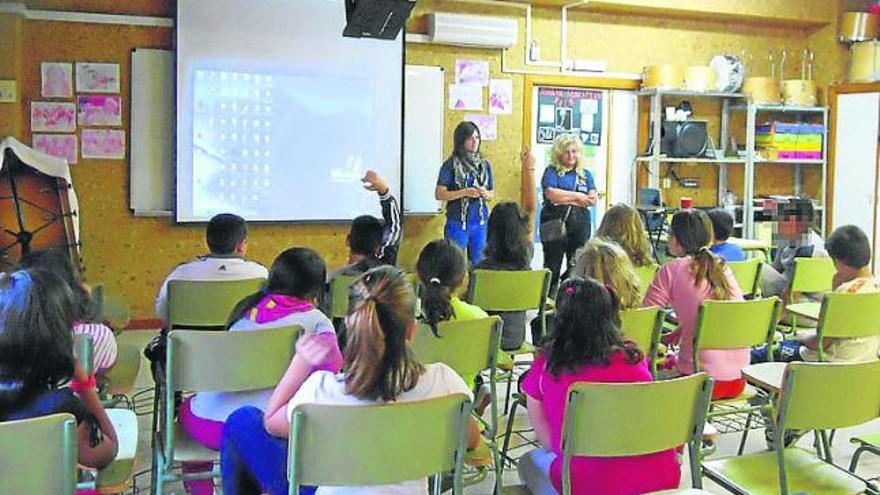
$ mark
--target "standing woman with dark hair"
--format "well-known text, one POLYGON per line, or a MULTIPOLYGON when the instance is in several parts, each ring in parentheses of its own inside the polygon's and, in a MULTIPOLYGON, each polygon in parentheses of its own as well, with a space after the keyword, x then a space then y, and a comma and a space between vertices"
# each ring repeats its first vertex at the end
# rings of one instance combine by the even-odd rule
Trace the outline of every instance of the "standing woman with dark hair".
POLYGON ((468 253, 471 265, 477 265, 481 259, 486 240, 486 224, 488 217, 487 202, 494 198, 494 182, 491 164, 480 153, 481 138, 479 130, 475 123, 464 121, 455 128, 453 139, 454 143, 452 154, 443 164, 440 170, 435 193, 436 200, 446 201, 446 212, 447 220, 444 232, 445 237, 451 240, 468 253))
POLYGON ((584 168, 584 159, 581 152, 582 144, 578 136, 571 134, 561 134, 554 141, 551 153, 551 164, 547 166, 543 175, 542 184, 544 199, 540 218, 541 226, 540 231, 544 257, 544 267, 552 271, 550 297, 554 297, 559 283, 560 275, 575 264, 575 253, 590 239, 591 227, 589 208, 597 203, 598 195, 592 174, 584 168), (562 265, 565 257, 566 264, 562 265))

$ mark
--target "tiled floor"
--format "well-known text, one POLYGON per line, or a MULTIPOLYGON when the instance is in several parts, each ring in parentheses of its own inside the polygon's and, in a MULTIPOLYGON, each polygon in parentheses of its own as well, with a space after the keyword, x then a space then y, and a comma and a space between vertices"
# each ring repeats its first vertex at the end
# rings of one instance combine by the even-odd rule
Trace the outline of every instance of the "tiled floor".
MULTIPOLYGON (((835 462, 843 466, 848 466, 854 449, 848 440, 852 437, 861 434, 880 431, 880 419, 860 427, 838 430, 833 448, 835 462)), ((139 421, 140 429, 138 471, 148 469, 151 458, 149 434, 150 422, 149 416, 140 416, 139 421)), ((734 455, 739 441, 739 434, 725 434, 720 437, 717 450, 712 458, 734 455)), ((868 477, 880 477, 880 457, 865 455, 860 465, 859 474, 868 477)), ((135 342, 142 346, 152 338, 154 332, 144 331, 132 331, 119 336, 121 341, 135 342)), ((766 450, 763 431, 756 431, 749 436, 745 452, 754 452, 766 450)), ((478 495, 488 495, 492 493, 494 479, 491 475, 483 483, 469 487, 465 490, 467 494, 478 495)), ((140 390, 150 387, 152 383, 146 362, 143 363, 135 390, 140 390)), ((515 468, 508 468, 504 470, 503 481, 505 487, 512 487, 520 484, 515 468)), ((138 487, 140 495, 150 493, 148 487, 149 475, 138 476, 138 487)), ((183 495, 184 491, 179 483, 166 486, 166 493, 183 495)), ((524 410, 520 409, 516 416, 515 427, 525 426, 527 422, 524 410)), ((713 493, 726 493, 711 482, 705 479, 703 488, 713 493)), ((682 487, 690 486, 690 475, 685 461, 683 468, 682 487)), ((802 446, 810 446, 813 437, 808 435, 798 443, 802 446)), ((646 410, 646 420, 650 420, 650 412, 646 410)), ((504 491, 513 493, 512 489, 504 491)), ((514 456, 519 454, 514 450, 514 456)), ((217 493, 222 493, 218 487, 217 493)))

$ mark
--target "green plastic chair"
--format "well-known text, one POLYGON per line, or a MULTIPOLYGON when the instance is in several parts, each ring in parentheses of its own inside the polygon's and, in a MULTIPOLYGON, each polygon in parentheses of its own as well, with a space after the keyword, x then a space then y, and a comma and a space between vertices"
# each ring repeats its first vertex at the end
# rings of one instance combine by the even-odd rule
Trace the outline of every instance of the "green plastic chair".
MULTIPOLYGON (((880 306, 880 293, 842 293, 830 292, 825 294, 821 304, 819 320, 817 327, 817 339, 820 343, 823 338, 855 338, 880 336, 880 320, 877 316, 877 311, 880 306)), ((819 345, 817 351, 819 361, 827 361, 823 346, 819 345)))
MULTIPOLYGON (((719 350, 748 349, 764 344, 770 350, 772 345, 781 304, 779 298, 775 297, 742 301, 705 301, 700 305, 694 337, 693 358, 695 372, 702 370, 698 354, 703 350, 719 350)), ((751 386, 747 386, 745 391, 736 398, 712 401, 708 417, 710 421, 717 419, 719 427, 727 432, 739 431, 738 424, 724 424, 722 418, 732 415, 747 415, 738 452, 742 455, 754 415, 760 412, 762 405, 750 405, 746 401, 758 395, 758 390, 751 386)), ((768 352, 768 358, 772 360, 772 352, 768 352)), ((764 395, 764 402, 770 399, 764 395)))
POLYGON ((620 311, 621 330, 626 338, 635 342, 648 358, 652 376, 656 375, 656 363, 662 326, 664 319, 664 313, 660 307, 647 307, 620 311))
POLYGON ((644 455, 688 445, 693 487, 701 488, 699 449, 707 410, 712 391, 712 380, 705 372, 666 381, 633 383, 575 383, 569 388, 562 434, 562 475, 563 495, 572 494, 570 468, 572 456, 613 457, 644 455), (649 419, 644 416, 643 411, 653 411, 649 419), (676 407, 664 407, 674 403, 676 407))
POLYGON ((289 495, 297 495, 301 485, 324 486, 350 486, 392 484, 435 475, 434 493, 439 495, 441 474, 453 472, 453 495, 462 494, 462 471, 471 403, 465 395, 455 394, 426 400, 362 406, 303 404, 296 407, 291 417, 291 432, 288 450, 289 495))
POLYGON ((168 282, 168 329, 223 329, 228 322, 230 314, 239 301, 245 297, 258 291, 263 287, 265 280, 259 278, 241 280, 207 281, 175 280, 168 282))
POLYGON ((93 341, 90 335, 86 334, 74 334, 73 338, 74 344, 73 353, 75 358, 81 365, 86 374, 92 374, 94 371, 93 341))
POLYGON ((160 431, 155 434, 154 465, 156 481, 154 485, 155 495, 161 495, 165 482, 218 477, 219 471, 182 475, 172 474, 173 462, 194 461, 209 462, 217 460, 219 453, 193 442, 177 424, 174 411, 174 392, 237 392, 259 390, 276 387, 295 354, 295 344, 302 331, 300 326, 286 327, 243 332, 174 330, 169 333, 166 358, 163 412, 160 431))
POLYGON ((635 267, 635 271, 640 283, 640 297, 643 299, 660 266, 655 264, 645 265, 646 266, 635 267))
MULTIPOLYGON (((794 269, 785 306, 795 303, 801 295, 811 293, 824 293, 832 290, 832 280, 836 269, 831 259, 822 257, 816 258, 808 258, 803 257, 794 259, 794 269)), ((782 324, 794 331, 798 330, 797 317, 793 314, 789 314, 791 324, 782 324)))
POLYGON ((111 407, 124 402, 128 408, 132 408, 132 402, 129 397, 133 391, 136 379, 140 370, 141 362, 141 348, 131 343, 118 345, 117 359, 114 366, 105 373, 101 391, 104 396, 102 401, 106 407, 111 407))
POLYGON ((866 491, 866 482, 830 462, 828 440, 823 437, 825 458, 818 458, 811 451, 794 447, 784 448, 784 435, 787 430, 828 430, 859 425, 880 417, 880 361, 863 363, 791 363, 787 366, 777 413, 774 434, 775 451, 758 453, 704 462, 703 467, 704 474, 733 493, 766 494, 855 495, 866 491))
POLYGON ((330 318, 345 318, 348 314, 349 291, 351 286, 358 277, 352 276, 336 276, 331 282, 330 287, 330 318))
MULTIPOLYGON (((495 469, 496 479, 496 493, 500 493, 502 468, 497 440, 498 424, 498 407, 496 385, 496 362, 503 323, 499 316, 493 316, 488 318, 459 321, 449 321, 438 324, 437 328, 439 337, 434 336, 429 325, 423 324, 418 326, 415 337, 410 343, 410 348, 421 363, 442 362, 462 376, 473 376, 488 370, 491 399, 490 419, 484 433, 495 469)), ((485 476, 485 463, 480 461, 481 453, 477 452, 467 460, 480 470, 480 476, 466 482, 472 484, 481 481, 485 476)))
MULTIPOLYGON (((546 302, 550 284, 551 274, 548 269, 519 271, 487 270, 478 269, 473 272, 469 280, 468 301, 488 312, 512 312, 537 310, 540 336, 546 335, 546 302)), ((513 380, 515 373, 511 366, 511 370, 499 379, 506 378, 507 383, 504 412, 508 411, 513 380)), ((524 342, 520 348, 512 351, 503 351, 512 356, 511 361, 518 355, 535 353, 536 349, 535 345, 524 342)))
POLYGON ((0 422, 0 451, 5 452, 0 457, 0 480, 3 480, 2 492, 12 494, 35 494, 74 495, 77 485, 77 465, 78 445, 75 418, 69 414, 57 414, 18 421, 0 422))
POLYGON ((857 448, 854 453, 851 461, 849 471, 855 474, 857 469, 860 458, 863 453, 868 452, 878 456, 880 456, 880 432, 877 433, 855 437, 850 440, 852 444, 857 445, 857 448))
POLYGON ((760 286, 759 282, 762 264, 758 258, 752 258, 744 261, 734 262, 727 262, 726 265, 730 267, 739 286, 745 298, 750 299, 757 297, 760 286))

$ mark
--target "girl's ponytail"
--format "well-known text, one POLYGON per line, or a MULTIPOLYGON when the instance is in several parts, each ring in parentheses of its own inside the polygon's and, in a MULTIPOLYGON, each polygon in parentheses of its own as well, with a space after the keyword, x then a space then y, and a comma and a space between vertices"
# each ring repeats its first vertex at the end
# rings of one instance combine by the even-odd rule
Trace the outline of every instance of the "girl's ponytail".
POLYGON ((710 292, 713 299, 724 300, 729 298, 731 291, 731 287, 725 272, 725 262, 708 249, 714 237, 714 233, 711 221, 708 215, 701 210, 689 209, 681 210, 674 215, 671 224, 671 232, 680 245, 685 254, 692 256, 691 269, 695 279, 695 285, 699 286, 705 282, 710 286, 710 292))
POLYGON ((433 333, 438 336, 437 324, 450 319, 455 316, 451 301, 453 291, 463 284, 467 264, 464 254, 461 249, 450 241, 445 239, 438 239, 427 244, 420 254, 416 267, 423 290, 421 296, 421 306, 423 319, 430 325, 433 333))
POLYGON ((692 265, 694 272, 696 284, 698 285, 705 281, 710 285, 712 298, 716 300, 725 300, 729 298, 731 292, 731 288, 725 272, 725 261, 713 253, 707 247, 703 247, 693 254, 693 261, 692 265))

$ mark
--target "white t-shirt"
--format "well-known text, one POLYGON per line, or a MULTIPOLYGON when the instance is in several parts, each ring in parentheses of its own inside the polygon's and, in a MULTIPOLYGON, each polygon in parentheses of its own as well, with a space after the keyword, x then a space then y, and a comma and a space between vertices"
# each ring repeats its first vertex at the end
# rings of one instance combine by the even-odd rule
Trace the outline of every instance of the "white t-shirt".
POLYGON ((261 264, 236 256, 209 255, 177 266, 166 278, 161 287, 156 299, 155 306, 156 316, 167 322, 167 289, 169 281, 174 280, 215 281, 256 279, 257 278, 268 279, 268 269, 261 264))
MULTIPOLYGON (((228 416, 240 407, 253 406, 264 411, 274 389, 270 388, 261 390, 242 392, 202 392, 195 395, 191 403, 191 409, 194 415, 200 418, 214 421, 225 422, 228 416)), ((303 312, 293 313, 285 317, 267 323, 259 324, 247 318, 241 318, 230 327, 230 331, 250 331, 298 325, 303 327, 305 335, 323 333, 335 334, 333 324, 318 308, 303 312)))
MULTIPOLYGON (((310 375, 287 405, 287 414, 289 419, 297 405, 303 404, 358 405, 378 404, 380 401, 366 401, 347 394, 345 390, 344 374, 335 374, 325 371, 319 371, 310 375)), ((472 399, 472 393, 459 375, 444 363, 425 364, 425 371, 420 377, 415 387, 399 396, 397 402, 403 402, 427 399, 454 394, 465 394, 472 399)), ((427 477, 391 485, 362 486, 358 487, 319 487, 316 495, 428 495, 427 477)))

